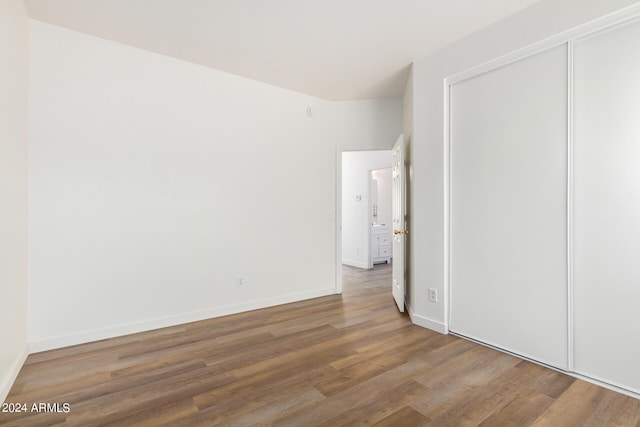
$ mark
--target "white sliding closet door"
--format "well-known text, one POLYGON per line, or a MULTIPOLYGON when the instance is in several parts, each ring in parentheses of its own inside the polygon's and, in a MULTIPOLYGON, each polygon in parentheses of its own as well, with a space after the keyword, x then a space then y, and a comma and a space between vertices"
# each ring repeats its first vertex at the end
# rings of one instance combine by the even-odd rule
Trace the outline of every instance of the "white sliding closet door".
POLYGON ((575 184, 574 213, 575 361, 575 371, 640 393, 640 242, 640 22, 592 36, 575 44, 574 53, 574 116, 575 184))
POLYGON ((560 368, 567 368, 567 245, 567 47, 562 45, 451 86, 450 105, 451 180, 450 231, 450 276, 451 292, 450 325, 451 331, 560 368))

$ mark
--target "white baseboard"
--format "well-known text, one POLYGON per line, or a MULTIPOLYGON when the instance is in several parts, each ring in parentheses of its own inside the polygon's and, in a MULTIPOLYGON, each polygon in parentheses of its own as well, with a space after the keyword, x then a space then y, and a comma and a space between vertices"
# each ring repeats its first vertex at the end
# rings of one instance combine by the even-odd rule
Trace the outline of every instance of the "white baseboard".
POLYGON ((21 369, 24 364, 29 353, 29 348, 27 344, 25 344, 22 350, 18 355, 15 360, 6 376, 2 380, 0 383, 0 404, 4 402, 8 395, 21 369))
POLYGON ((369 265, 360 261, 348 260, 343 259, 342 262, 342 264, 359 268, 365 269, 369 269, 369 265))
POLYGON ((335 287, 286 295, 243 303, 197 311, 137 322, 65 335, 35 340, 31 341, 29 347, 31 353, 50 350, 135 333, 197 321, 284 304, 324 296, 335 294, 335 287))
POLYGON ((414 313, 410 306, 408 308, 409 315, 413 324, 438 332, 442 334, 448 334, 448 329, 446 325, 442 322, 436 321, 423 316, 418 315, 414 313))

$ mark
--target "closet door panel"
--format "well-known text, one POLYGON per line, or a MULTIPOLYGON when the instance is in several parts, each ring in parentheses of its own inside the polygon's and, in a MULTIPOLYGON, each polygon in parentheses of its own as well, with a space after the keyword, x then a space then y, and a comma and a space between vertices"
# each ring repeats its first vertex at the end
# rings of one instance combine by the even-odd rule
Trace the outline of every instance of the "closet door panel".
POLYGON ((636 23, 596 35, 576 43, 574 49, 574 105, 575 195, 574 199, 575 333, 575 371, 640 393, 640 282, 640 24, 636 23))
POLYGON ((567 216, 567 47, 562 45, 451 86, 450 103, 451 160, 450 273, 451 296, 450 325, 451 331, 557 367, 567 368, 567 258, 566 254, 567 216))

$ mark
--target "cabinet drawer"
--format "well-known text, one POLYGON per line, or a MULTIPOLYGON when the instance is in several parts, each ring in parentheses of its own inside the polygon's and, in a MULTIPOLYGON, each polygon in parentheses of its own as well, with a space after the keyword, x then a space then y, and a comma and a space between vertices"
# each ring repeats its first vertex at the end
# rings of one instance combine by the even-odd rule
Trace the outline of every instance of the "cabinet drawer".
POLYGON ((391 254, 391 246, 389 245, 382 246, 382 244, 379 248, 378 253, 380 257, 390 256, 391 254))
POLYGON ((379 239, 379 245, 389 245, 391 240, 389 236, 380 236, 379 239))

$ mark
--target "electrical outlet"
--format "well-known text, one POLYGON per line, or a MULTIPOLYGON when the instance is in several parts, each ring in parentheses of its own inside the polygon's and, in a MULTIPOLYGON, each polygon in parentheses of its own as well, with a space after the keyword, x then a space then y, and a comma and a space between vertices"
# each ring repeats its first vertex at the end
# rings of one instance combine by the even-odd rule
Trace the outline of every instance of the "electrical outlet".
POLYGON ((242 276, 238 276, 237 279, 237 288, 243 288, 244 286, 244 278, 242 276))
POLYGON ((438 298, 437 293, 437 289, 433 288, 429 288, 428 290, 429 300, 432 302, 437 302, 438 298))

